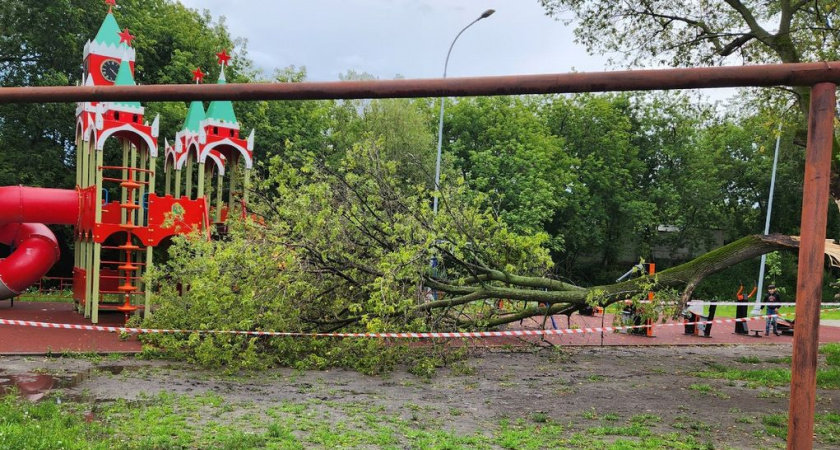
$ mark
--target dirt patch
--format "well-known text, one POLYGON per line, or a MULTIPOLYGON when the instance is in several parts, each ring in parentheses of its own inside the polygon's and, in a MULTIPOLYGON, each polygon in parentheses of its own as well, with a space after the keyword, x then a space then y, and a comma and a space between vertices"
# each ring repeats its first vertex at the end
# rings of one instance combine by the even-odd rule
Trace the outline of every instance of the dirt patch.
MULTIPOLYGON (((62 358, 1 357, 0 364, 6 373, 82 374, 56 395, 97 401, 137 400, 163 392, 186 395, 210 393, 221 396, 227 403, 252 405, 250 413, 284 402, 300 403, 318 399, 312 407, 330 411, 336 419, 343 414, 329 405, 360 404, 374 411, 409 418, 418 414, 439 419, 444 428, 467 434, 491 428, 504 419, 534 418, 562 424, 572 430, 588 430, 609 414, 622 420, 644 415, 655 418, 657 432, 688 432, 717 447, 740 448, 764 448, 784 445, 783 440, 766 434, 762 420, 768 414, 787 414, 789 386, 756 389, 745 382, 700 378, 696 374, 717 364, 744 369, 787 367, 779 359, 790 355, 791 345, 686 347, 578 347, 527 352, 485 351, 479 356, 439 370, 436 376, 426 380, 401 370, 375 377, 342 370, 306 371, 279 369, 233 377, 179 363, 134 360, 96 361, 62 358)), ((840 391, 817 392, 817 412, 836 412, 840 391)))

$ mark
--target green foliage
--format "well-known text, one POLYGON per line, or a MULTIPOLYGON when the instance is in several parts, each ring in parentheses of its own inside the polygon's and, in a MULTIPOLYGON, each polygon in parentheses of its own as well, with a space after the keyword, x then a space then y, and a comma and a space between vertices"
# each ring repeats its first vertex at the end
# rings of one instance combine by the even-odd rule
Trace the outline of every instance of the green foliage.
MULTIPOLYGON (((414 310, 425 295, 420 286, 435 248, 452 258, 468 261, 480 260, 511 273, 543 274, 551 264, 543 235, 522 235, 512 232, 490 212, 481 209, 481 197, 469 193, 462 183, 444 190, 448 200, 440 215, 433 217, 428 204, 428 191, 421 185, 406 185, 397 175, 397 163, 379 156, 380 140, 355 146, 332 168, 313 156, 293 162, 275 156, 268 177, 258 187, 260 200, 252 205, 265 220, 231 223, 227 234, 209 242, 197 236, 176 237, 167 262, 149 273, 149 283, 160 286, 152 301, 159 306, 143 326, 187 330, 238 330, 307 333, 337 330, 359 332, 422 331, 453 328, 452 317, 434 312, 421 314, 414 310)), ((143 337, 172 356, 181 356, 204 365, 234 369, 256 369, 276 364, 301 368, 350 367, 370 373, 387 370, 398 361, 413 361, 418 373, 429 376, 440 363, 434 355, 423 356, 424 349, 410 352, 398 345, 377 340, 333 339, 302 337, 264 337, 197 333, 143 337)), ((469 274, 456 266, 448 274, 458 278, 469 274)))
POLYGON ((766 275, 767 281, 776 282, 776 278, 782 274, 782 270, 781 257, 779 252, 772 252, 766 255, 766 275))
MULTIPOLYGON (((833 60, 838 58, 838 10, 836 1, 798 2, 737 2, 718 0, 703 2, 681 2, 670 0, 655 0, 640 8, 634 3, 614 2, 610 0, 540 0, 548 15, 575 26, 576 41, 586 46, 590 53, 619 55, 613 63, 653 67, 661 66, 684 67, 711 66, 729 64, 792 63, 833 60)), ((790 89, 754 89, 734 101, 730 109, 739 111, 744 118, 758 111, 772 110, 775 123, 782 119, 792 125, 784 137, 785 146, 791 147, 794 142, 803 145, 810 98, 808 87, 797 87, 790 89), (799 107, 794 111, 788 107, 792 103, 799 107)), ((797 191, 781 188, 780 194, 793 196, 793 203, 783 202, 786 206, 795 204, 797 191)), ((748 171, 730 172, 732 181, 753 171, 758 167, 752 166, 748 171)), ((834 138, 833 155, 836 160, 840 154, 840 140, 834 138)), ((757 185, 736 181, 732 187, 740 186, 755 191, 757 185)), ((784 177, 781 168, 779 180, 801 180, 801 171, 795 172, 795 178, 784 177)), ((741 165, 749 167, 754 161, 745 158, 741 165)), ((795 227, 796 217, 785 221, 795 227)), ((832 185, 833 196, 839 191, 832 185)), ((737 138, 737 133, 724 139, 737 138)), ((754 132, 758 127, 744 129, 754 132)), ((782 208, 782 212, 794 210, 782 208)))
MULTIPOLYGON (((312 296, 312 290, 306 283, 293 281, 291 272, 282 270, 283 265, 294 264, 294 255, 264 236, 261 243, 248 238, 246 232, 263 233, 260 229, 252 224, 241 223, 234 227, 225 241, 206 241, 195 237, 181 238, 172 246, 170 261, 150 274, 150 281, 162 285, 154 300, 161 306, 145 324, 149 326, 193 330, 237 330, 303 332, 309 331, 301 320, 308 310, 299 302, 312 296), (189 288, 183 296, 169 279, 189 288)), ((350 340, 342 341, 308 338, 259 337, 227 334, 203 334, 195 332, 181 335, 146 335, 145 341, 158 347, 169 357, 183 357, 206 366, 239 369, 259 369, 277 364, 304 369, 343 365, 350 366, 368 373, 376 373, 394 365, 392 360, 399 350, 374 340, 350 340)))
POLYGON ((639 148, 632 140, 632 123, 629 114, 630 103, 627 96, 580 95, 570 98, 557 96, 551 99, 541 112, 552 134, 561 140, 572 161, 566 166, 572 181, 563 185, 567 201, 553 212, 550 231, 561 235, 566 243, 564 267, 570 271, 585 256, 597 258, 602 267, 616 262, 621 244, 631 242, 634 236, 641 234, 650 226, 655 205, 643 191, 643 186, 639 183, 644 166, 639 153, 639 148))
MULTIPOLYGON (((398 99, 386 99, 384 100, 373 100, 366 105, 362 119, 365 132, 368 136, 382 140, 381 155, 384 159, 395 162, 397 166, 395 176, 408 185, 420 185, 430 189, 434 187, 433 169, 435 164, 434 138, 427 125, 428 117, 424 116, 423 104, 418 100, 398 99)), ((355 142, 363 141, 364 136, 359 136, 355 142)))
POLYGON ((574 175, 568 168, 579 163, 564 150, 563 140, 552 134, 543 119, 536 114, 540 108, 541 99, 537 97, 484 97, 463 99, 448 109, 451 119, 447 133, 450 137, 452 150, 457 159, 457 164, 472 188, 484 194, 488 205, 515 229, 522 231, 540 231, 559 209, 569 203, 569 190, 574 181, 574 175))
POLYGON ((623 53, 632 65, 651 64, 677 66, 716 65, 729 61, 730 55, 745 63, 817 61, 832 60, 837 58, 838 14, 836 1, 825 1, 812 3, 800 2, 792 5, 787 2, 731 2, 720 0, 705 2, 679 2, 671 0, 657 0, 640 9, 633 4, 600 0, 539 0, 549 15, 562 19, 568 24, 575 23, 576 42, 584 44, 590 53, 597 54, 623 53), (761 25, 771 23, 774 29, 765 28, 761 25), (779 10, 786 5, 784 13, 779 10))
MULTIPOLYGON (((317 101, 260 101, 258 102, 240 102, 235 104, 239 121, 255 130, 255 159, 260 165, 275 156, 291 159, 297 158, 296 152, 303 150, 326 156, 330 152, 325 135, 331 127, 329 115, 332 107, 329 102, 317 101)), ((260 76, 248 81, 283 83, 294 83, 306 81, 306 69, 290 66, 276 71, 267 80, 260 76)))
MULTIPOLYGON (((100 0, 51 1, 34 9, 27 1, 12 0, 4 3, 0 21, 3 37, 0 42, 0 86, 63 86, 81 83, 83 45, 94 36, 105 16, 107 6, 100 0)), ((235 50, 237 55, 228 77, 233 79, 240 70, 250 70, 243 45, 234 45, 223 23, 213 23, 209 14, 200 14, 170 0, 120 1, 113 13, 121 27, 130 29, 137 38, 134 43, 137 50, 136 79, 144 84, 187 83, 191 81, 191 71, 201 65, 205 70, 218 67, 214 54, 222 47, 235 50)), ((74 105, 67 103, 36 105, 0 105, 0 185, 20 184, 49 187, 72 187, 74 183, 73 168, 75 159, 73 155, 75 138, 74 105)), ((147 117, 161 113, 161 136, 173 135, 183 118, 185 109, 182 103, 149 104, 147 117)))

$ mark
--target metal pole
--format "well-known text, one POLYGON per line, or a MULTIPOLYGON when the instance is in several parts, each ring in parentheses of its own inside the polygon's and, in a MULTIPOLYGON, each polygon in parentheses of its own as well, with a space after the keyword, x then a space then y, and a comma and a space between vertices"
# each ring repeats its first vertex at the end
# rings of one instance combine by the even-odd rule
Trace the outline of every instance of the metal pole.
MULTIPOLYGON (((782 129, 782 124, 780 120, 775 148, 772 170, 769 196, 764 231, 764 235, 769 235, 770 221, 772 210, 775 182, 782 129)), ((754 316, 760 314, 760 304, 763 294, 763 282, 766 259, 766 254, 762 254, 761 257, 760 269, 757 287, 757 292, 754 308, 752 312, 754 316)))
POLYGON ((823 271, 831 159, 836 101, 836 83, 820 83, 812 87, 809 120, 803 195, 796 307, 796 327, 793 342, 791 389, 790 393, 787 449, 812 449, 813 442, 818 344, 819 311, 822 292, 823 271))
POLYGON ((446 96, 485 96, 596 92, 641 91, 752 86, 757 87, 784 86, 811 86, 823 82, 840 83, 840 61, 828 62, 744 66, 638 70, 601 72, 434 79, 423 79, 282 83, 242 83, 197 85, 191 84, 122 86, 0 87, 0 104, 99 101, 168 101, 223 100, 243 101, 256 100, 308 100, 398 98, 422 98, 446 96))
MULTIPOLYGON (((433 211, 436 216, 438 208, 441 157, 443 133, 443 123, 444 115, 445 97, 440 97, 440 111, 438 137, 436 156, 435 177, 434 183, 435 191, 433 202, 433 211)), ((447 77, 448 62, 453 48, 456 42, 461 35, 465 31, 477 22, 492 15, 496 10, 488 9, 477 18, 460 31, 453 40, 450 46, 446 57, 443 75, 443 80, 447 77)))

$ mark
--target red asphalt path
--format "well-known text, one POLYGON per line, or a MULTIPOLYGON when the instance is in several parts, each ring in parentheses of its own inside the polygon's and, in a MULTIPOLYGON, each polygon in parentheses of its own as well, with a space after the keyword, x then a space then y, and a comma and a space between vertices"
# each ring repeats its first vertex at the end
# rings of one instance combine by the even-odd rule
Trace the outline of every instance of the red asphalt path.
MULTIPOLYGON (((714 323, 709 338, 685 334, 685 328, 681 323, 673 322, 667 326, 657 324, 654 328, 654 338, 625 333, 603 332, 544 336, 545 341, 560 346, 597 346, 602 345, 619 346, 755 344, 767 344, 792 343, 792 336, 763 336, 764 319, 747 321, 750 330, 762 330, 761 337, 734 334, 735 323, 714 323)), ((109 332, 45 328, 10 325, 0 325, 0 354, 59 354, 64 352, 127 353, 139 352, 142 347, 136 336, 121 341, 118 333, 109 332)), ((27 302, 16 301, 13 308, 6 302, 0 302, 0 318, 4 319, 54 323, 90 325, 90 321, 74 311, 72 303, 27 302)), ((613 326, 611 314, 604 317, 600 315, 590 316, 573 315, 569 321, 563 316, 555 316, 554 320, 558 328, 590 328, 606 326, 613 326)), ((534 342, 542 339, 538 337, 500 337, 469 339, 473 346, 488 346, 521 345, 525 342, 534 342)), ((819 342, 840 342, 840 327, 820 325, 819 342)), ((123 313, 104 311, 100 313, 100 326, 123 326, 123 313)), ((540 328, 541 322, 530 318, 521 324, 508 325, 508 330, 540 328)), ((547 328, 554 328, 549 319, 546 323, 547 328)))
MULTIPOLYGON (((126 353, 135 353, 140 351, 142 346, 135 335, 126 340, 120 340, 119 334, 110 332, 43 328, 7 325, 0 325, 0 354, 6 355, 17 354, 60 354, 65 352, 126 353)), ((67 324, 91 325, 91 321, 75 311, 73 303, 34 302, 15 301, 12 308, 7 300, 0 303, 0 319, 20 320, 67 324)), ((119 312, 101 311, 99 315, 99 325, 108 326, 124 326, 124 314, 119 312)))
MULTIPOLYGON (((607 345, 612 346, 685 345, 759 344, 792 344, 793 337, 789 335, 777 336, 764 336, 765 321, 762 317, 745 322, 751 331, 749 335, 735 334, 735 323, 713 323, 709 338, 685 333, 685 328, 681 322, 669 321, 665 324, 655 324, 653 330, 654 337, 649 337, 621 332, 570 334, 555 336, 546 336, 546 341, 555 345, 582 346, 590 346, 607 345), (751 330, 761 330, 760 337, 755 337, 751 330)), ((554 320, 558 328, 588 328, 613 326, 613 314, 587 316, 573 315, 568 322, 566 316, 555 316, 554 320)), ((821 325, 819 332, 819 343, 840 342, 840 327, 821 325)), ((528 319, 521 324, 510 328, 541 328, 542 320, 528 319)), ((505 338, 513 342, 521 342, 520 338, 505 338)), ((550 319, 546 323, 546 328, 553 328, 550 319)), ((719 316, 716 320, 725 320, 719 316)))

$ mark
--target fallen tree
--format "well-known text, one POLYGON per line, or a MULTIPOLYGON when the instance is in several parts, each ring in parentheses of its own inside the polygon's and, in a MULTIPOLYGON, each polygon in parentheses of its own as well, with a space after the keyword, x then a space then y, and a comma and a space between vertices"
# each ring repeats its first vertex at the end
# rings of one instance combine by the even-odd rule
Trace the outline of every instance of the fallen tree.
MULTIPOLYGON (((457 180, 448 182, 442 193, 440 214, 434 214, 427 199, 433 194, 420 187, 413 187, 396 176, 396 164, 378 158, 376 144, 355 147, 336 168, 311 157, 292 163, 275 157, 268 177, 256 185, 252 207, 262 220, 230 223, 229 232, 210 241, 198 237, 177 238, 165 263, 150 271, 148 282, 159 287, 153 297, 154 312, 143 325, 150 328, 273 331, 297 333, 451 331, 488 329, 527 318, 572 313, 593 305, 606 306, 619 301, 638 301, 654 290, 657 300, 689 300, 695 288, 708 276, 770 251, 797 249, 797 238, 779 235, 745 237, 681 265, 657 273, 607 285, 585 287, 552 277, 551 240, 545 233, 523 234, 512 231, 487 204, 486 199, 457 180), (500 301, 517 304, 515 308, 499 308, 500 301)), ((328 341, 298 338, 271 338, 196 334, 188 335, 158 335, 144 337, 168 352, 184 352, 191 359, 208 365, 255 366, 272 361, 287 365, 307 363, 306 367, 336 365, 378 367, 392 347, 371 340, 328 341)))
MULTIPOLYGON (((496 326, 521 320, 529 317, 560 314, 569 315, 591 305, 606 306, 628 299, 638 298, 649 291, 675 289, 679 291, 679 302, 676 310, 680 310, 690 300, 695 289, 706 277, 740 263, 770 252, 781 250, 796 251, 799 246, 798 237, 774 234, 748 236, 705 254, 693 260, 657 273, 655 277, 644 276, 617 283, 586 288, 543 277, 523 277, 481 266, 470 265, 472 270, 480 275, 468 277, 447 283, 429 276, 425 281, 426 285, 451 295, 449 298, 419 305, 416 309, 421 312, 450 307, 488 299, 504 299, 545 304, 501 316, 487 322, 487 326, 496 326)), ((840 252, 840 247, 829 240, 826 244, 826 252, 835 263, 840 252)), ((461 325, 475 325, 468 322, 461 325)))
POLYGON ((224 326, 307 332, 330 332, 340 330, 393 331, 486 329, 532 317, 573 313, 589 306, 607 306, 619 301, 644 299, 649 291, 658 292, 657 299, 687 302, 698 285, 708 276, 761 255, 778 250, 796 250, 798 239, 781 235, 745 237, 678 266, 657 273, 608 285, 580 286, 551 276, 552 263, 545 234, 524 235, 513 232, 486 206, 482 197, 459 182, 446 189, 437 216, 428 207, 429 191, 401 186, 394 164, 378 158, 375 142, 348 153, 339 168, 331 168, 314 158, 293 164, 275 158, 270 177, 258 187, 255 208, 265 218, 258 223, 240 223, 222 241, 185 241, 175 247, 172 260, 163 271, 173 285, 191 286, 186 301, 176 292, 158 299, 182 312, 181 305, 200 302, 189 314, 198 316, 199 323, 215 321, 201 311, 215 311, 237 321, 224 326), (515 310, 498 308, 499 301, 516 302, 515 310))

